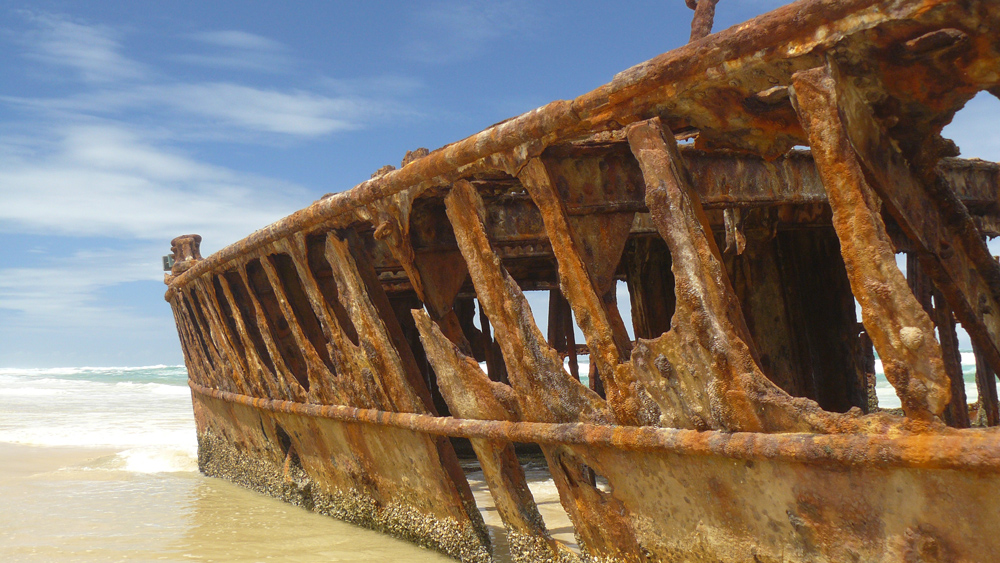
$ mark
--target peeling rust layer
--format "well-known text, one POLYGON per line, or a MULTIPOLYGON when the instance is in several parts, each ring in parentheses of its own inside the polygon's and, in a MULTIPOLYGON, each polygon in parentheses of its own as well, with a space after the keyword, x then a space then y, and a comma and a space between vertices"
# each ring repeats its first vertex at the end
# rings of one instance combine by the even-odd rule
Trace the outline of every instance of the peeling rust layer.
POLYGON ((806 0, 709 37, 716 0, 687 1, 695 11, 691 44, 618 74, 611 83, 572 101, 558 101, 433 152, 418 148, 349 192, 331 195, 204 260, 198 234, 175 238, 167 291, 193 390, 201 470, 301 506, 405 538, 468 562, 494 561, 493 547, 457 454, 476 455, 516 562, 797 561, 950 562, 1000 560, 1000 524, 994 504, 1000 489, 1000 430, 968 427, 1000 425, 995 375, 1000 367, 1000 268, 983 241, 1000 233, 1000 165, 952 158, 958 151, 939 132, 977 91, 1000 92, 1000 8, 986 0, 806 0), (531 495, 515 442, 538 446, 580 546, 579 554, 552 538, 531 495), (955 320, 971 333, 977 362, 978 405, 966 405, 955 320), (873 386, 876 350, 903 405, 903 416, 879 409, 873 386), (543 290, 549 295, 547 332, 536 325, 527 292, 543 290), (895 263, 899 252, 907 253, 907 276, 895 263), (589 355, 590 373, 580 374, 580 354, 589 355))

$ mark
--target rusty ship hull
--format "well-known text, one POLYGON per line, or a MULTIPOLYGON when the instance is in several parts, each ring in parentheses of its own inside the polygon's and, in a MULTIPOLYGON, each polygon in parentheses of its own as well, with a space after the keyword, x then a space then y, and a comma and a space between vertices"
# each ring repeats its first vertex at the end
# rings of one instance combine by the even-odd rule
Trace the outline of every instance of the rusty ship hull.
POLYGON ((513 561, 940 562, 1000 561, 1000 436, 995 373, 1000 372, 1000 269, 984 241, 1000 233, 1000 166, 962 159, 940 130, 979 91, 1000 96, 1000 2, 969 0, 803 0, 707 37, 714 0, 697 1, 691 43, 618 74, 612 82, 571 101, 557 101, 435 151, 417 150, 350 191, 330 195, 203 260, 197 234, 175 238, 166 298, 173 310, 190 378, 203 472, 332 516, 411 540, 467 562, 491 562, 495 552, 456 451, 475 455, 505 530, 513 561), (534 503, 515 444, 531 444, 542 454, 580 546, 576 552, 552 538, 534 503), (956 324, 967 330, 975 349, 979 400, 970 411, 962 378, 956 324), (873 389, 876 352, 902 404, 899 412, 879 409, 873 389), (538 329, 524 293, 548 291, 547 334, 538 329), (628 307, 635 339, 630 338, 621 311, 628 307), (579 354, 588 354, 589 373, 580 374, 579 354), (621 282, 628 288, 628 303, 616 299, 621 282))

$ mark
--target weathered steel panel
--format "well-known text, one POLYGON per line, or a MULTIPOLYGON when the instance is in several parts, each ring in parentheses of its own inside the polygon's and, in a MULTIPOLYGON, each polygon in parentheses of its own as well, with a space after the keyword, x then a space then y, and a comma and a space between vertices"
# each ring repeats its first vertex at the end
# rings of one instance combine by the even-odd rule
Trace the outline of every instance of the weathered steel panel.
POLYGON ((328 196, 204 260, 195 234, 175 238, 167 291, 191 380, 202 470, 306 507, 413 540, 466 561, 490 561, 493 549, 450 438, 470 440, 518 561, 818 561, 990 561, 1000 556, 994 496, 1000 491, 1000 430, 963 427, 1000 424, 996 386, 1000 270, 982 240, 1000 231, 1000 166, 961 159, 939 131, 977 91, 1000 92, 1000 8, 988 0, 806 0, 709 37, 716 0, 688 0, 694 10, 691 44, 620 73, 611 83, 571 101, 555 102, 438 150, 408 152, 399 171, 388 165, 352 191, 328 196), (553 539, 542 522, 513 443, 539 446, 581 547, 579 555, 553 539), (954 315, 972 333, 981 398, 971 419, 964 398, 954 315), (880 411, 875 399, 873 340, 907 415, 880 411), (524 291, 550 289, 548 340, 536 324, 524 291), (616 292, 626 280, 637 342, 629 338, 616 292), (895 264, 897 251, 911 254, 909 284, 895 264), (573 359, 590 355, 589 389, 573 359), (854 300, 861 302, 864 330, 855 321, 854 300), (588 344, 575 345, 576 326, 588 344))

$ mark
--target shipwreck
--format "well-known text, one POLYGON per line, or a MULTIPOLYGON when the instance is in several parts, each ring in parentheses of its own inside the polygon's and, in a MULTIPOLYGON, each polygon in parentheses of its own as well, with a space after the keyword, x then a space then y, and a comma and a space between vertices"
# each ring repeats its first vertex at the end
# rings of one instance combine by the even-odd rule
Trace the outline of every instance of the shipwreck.
POLYGON ((190 376, 202 471, 335 517, 402 537, 471 563, 493 560, 491 543, 455 451, 474 452, 503 523, 514 561, 687 562, 1000 562, 1000 437, 995 377, 1000 368, 1000 268, 984 241, 1000 233, 1000 166, 961 158, 940 131, 977 92, 1000 96, 1000 3, 995 0, 802 0, 725 31, 709 35, 716 0, 687 0, 696 11, 691 43, 619 73, 611 82, 571 101, 557 101, 434 151, 418 150, 349 191, 329 195, 203 260, 197 234, 175 238, 167 291, 190 376), (551 538, 527 487, 516 443, 540 449, 578 539, 579 553, 551 538), (955 324, 967 330, 976 351, 979 398, 970 421, 955 324), (880 410, 873 394, 876 353, 902 404, 900 411, 880 410), (549 291, 547 335, 537 327, 525 297, 525 291, 549 291), (621 311, 628 306, 636 340, 629 337, 621 311), (579 355, 589 355, 590 373, 580 373, 579 355), (617 298, 619 282, 627 283, 628 303, 617 298))

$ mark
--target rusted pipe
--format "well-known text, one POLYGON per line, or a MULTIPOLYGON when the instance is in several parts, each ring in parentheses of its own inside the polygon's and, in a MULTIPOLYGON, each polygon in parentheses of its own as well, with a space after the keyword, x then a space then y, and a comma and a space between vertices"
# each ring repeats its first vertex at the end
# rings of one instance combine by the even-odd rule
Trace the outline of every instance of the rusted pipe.
POLYGON ((906 467, 991 472, 1000 472, 1000 430, 937 430, 932 433, 914 433, 895 436, 850 434, 837 435, 737 433, 686 430, 652 427, 630 427, 576 423, 567 424, 469 420, 410 413, 398 413, 333 405, 320 405, 256 398, 213 389, 188 381, 194 394, 268 411, 334 420, 338 422, 383 425, 431 435, 543 444, 561 444, 643 451, 658 451, 688 455, 719 456, 743 460, 771 460, 820 465, 854 466, 867 468, 906 467))

